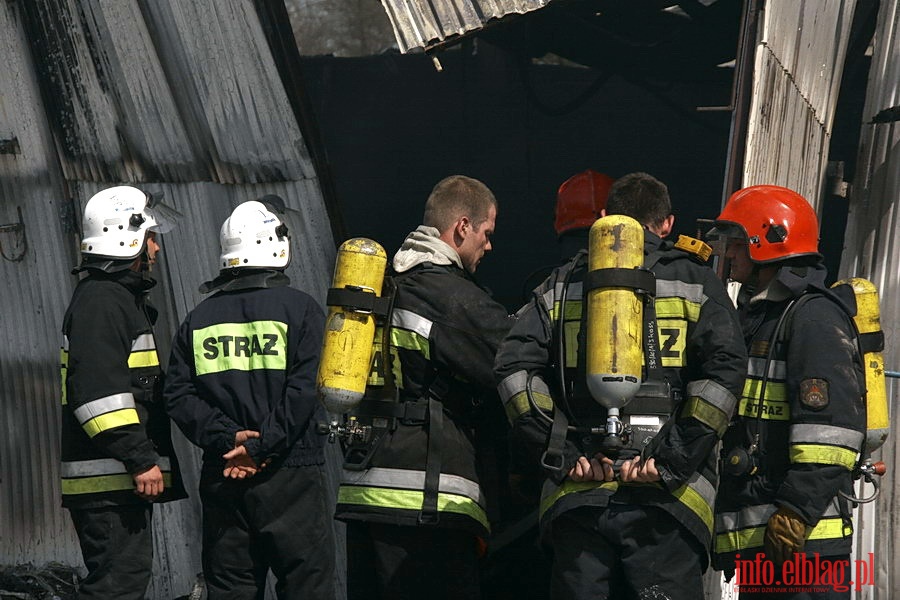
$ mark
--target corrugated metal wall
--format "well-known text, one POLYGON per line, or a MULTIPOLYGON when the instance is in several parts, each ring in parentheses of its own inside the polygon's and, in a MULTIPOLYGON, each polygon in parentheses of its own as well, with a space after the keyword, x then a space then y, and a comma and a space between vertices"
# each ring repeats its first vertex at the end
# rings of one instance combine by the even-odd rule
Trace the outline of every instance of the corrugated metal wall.
POLYGON ((855 0, 770 0, 765 3, 761 21, 754 70, 753 92, 746 145, 743 185, 774 184, 794 189, 810 200, 819 199, 827 163, 833 117, 839 91, 855 0))
POLYGON ((400 51, 404 53, 414 49, 424 49, 434 44, 463 34, 481 29, 491 21, 509 15, 522 14, 542 8, 554 0, 382 0, 382 4, 391 22, 400 51))
MULTIPOLYGON (((160 191, 185 217, 176 230, 162 237, 163 258, 155 276, 161 281, 151 296, 163 314, 156 330, 165 354, 176 325, 201 298, 196 287, 217 272, 219 226, 235 204, 270 192, 280 195, 288 205, 295 257, 288 271, 295 285, 322 301, 331 275, 335 249, 331 221, 297 117, 297 89, 284 87, 293 78, 278 69, 290 59, 273 54, 272 31, 266 28, 265 13, 279 10, 280 1, 209 0, 181 1, 33 0, 0 4, 0 140, 17 138, 19 154, 0 154, 0 224, 17 221, 16 207, 21 207, 29 246, 22 262, 0 261, 0 306, 0 416, 3 432, 0 448, 0 564, 60 562, 77 565, 81 558, 67 516, 59 507, 58 468, 58 326, 76 280, 69 272, 76 260, 72 218, 96 190, 126 181, 160 191)), ((157 558, 150 598, 172 598, 188 593, 199 570, 199 508, 197 498, 159 507, 155 524, 157 558)), ((177 440, 188 484, 195 488, 197 455, 182 438, 177 440)), ((0 231, 4 253, 14 251, 15 233, 0 231)))
POLYGON ((70 270, 74 260, 74 248, 59 214, 66 206, 62 177, 38 88, 37 73, 32 66, 17 4, 0 2, 0 138, 16 145, 0 155, 0 223, 6 225, 18 222, 20 209, 27 248, 15 231, 0 232, 0 246, 4 255, 0 262, 0 432, 0 564, 28 560, 40 564, 54 559, 71 565, 81 559, 67 517, 61 510, 58 478, 59 434, 59 322, 72 288, 70 270), (14 262, 5 257, 17 258, 24 251, 20 261, 14 262))
MULTIPOLYGON (((896 119, 900 106, 900 1, 884 0, 879 7, 878 23, 873 42, 873 53, 862 126, 856 174, 849 193, 850 211, 840 272, 841 277, 857 276, 869 279, 879 288, 881 300, 881 322, 885 337, 885 365, 888 370, 900 371, 900 225, 900 122, 896 119)), ((900 530, 900 449, 897 426, 900 379, 888 379, 893 430, 885 445, 875 456, 886 462, 890 473, 884 478, 880 496, 874 503, 864 505, 859 512, 856 558, 866 559, 870 551, 875 555, 875 586, 862 586, 858 598, 890 600, 900 594, 900 558, 897 535, 900 530)))

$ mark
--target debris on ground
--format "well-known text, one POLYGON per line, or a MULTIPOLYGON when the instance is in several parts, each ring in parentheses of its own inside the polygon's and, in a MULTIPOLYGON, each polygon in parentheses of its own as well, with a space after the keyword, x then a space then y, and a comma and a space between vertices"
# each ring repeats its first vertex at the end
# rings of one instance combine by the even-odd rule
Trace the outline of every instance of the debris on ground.
POLYGON ((29 564, 7 566, 0 564, 0 600, 76 600, 79 577, 77 568, 57 563, 50 563, 40 567, 29 564))

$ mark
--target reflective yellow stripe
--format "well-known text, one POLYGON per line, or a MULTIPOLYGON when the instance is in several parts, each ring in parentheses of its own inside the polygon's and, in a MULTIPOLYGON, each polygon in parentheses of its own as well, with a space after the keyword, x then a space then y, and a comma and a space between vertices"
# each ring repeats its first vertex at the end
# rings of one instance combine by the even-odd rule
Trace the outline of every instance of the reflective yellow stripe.
POLYGON ((578 336, 581 326, 581 321, 568 321, 564 324, 565 346, 565 367, 570 368, 576 368, 578 363, 578 336))
MULTIPOLYGON (((382 353, 382 347, 383 331, 381 327, 377 327, 373 344, 372 361, 370 373, 367 381, 367 385, 372 386, 381 386, 386 385, 383 376, 385 370, 384 361, 384 357, 382 353)), ((394 382, 401 390, 403 386, 402 366, 398 357, 396 347, 392 346, 390 349, 391 355, 390 365, 391 364, 394 377, 394 382)))
POLYGON ((134 409, 136 406, 132 393, 127 392, 125 393, 113 394, 86 402, 73 410, 73 414, 81 425, 92 419, 118 410, 129 409, 134 409))
POLYGON ((657 297, 655 304, 657 319, 683 319, 693 323, 698 321, 701 308, 701 304, 677 297, 657 297))
MULTIPOLYGON (((424 491, 389 489, 375 487, 355 486, 343 486, 339 487, 338 503, 372 507, 407 510, 421 510, 424 497, 424 491)), ((437 501, 437 511, 465 515, 479 522, 485 529, 491 530, 484 510, 476 503, 466 496, 444 493, 439 493, 437 501)))
POLYGON ((762 547, 764 542, 765 526, 763 526, 716 534, 715 547, 715 553, 726 553, 744 550, 750 548, 755 548, 762 547))
POLYGON ((710 532, 712 532, 714 519, 713 514, 713 508, 709 502, 696 490, 686 483, 672 492, 672 495, 686 506, 699 517, 710 532))
POLYGON ((249 371, 270 369, 283 371, 286 367, 287 353, 288 325, 282 322, 263 320, 243 323, 222 323, 194 331, 192 340, 195 366, 197 375, 216 373, 229 370, 249 371))
POLYGON ((558 487, 547 481, 545 484, 540 505, 540 516, 542 517, 544 513, 560 499, 569 494, 598 489, 603 489, 613 493, 618 489, 619 481, 605 482, 598 482, 594 481, 586 482, 575 482, 570 480, 566 480, 558 487))
POLYGON ((426 359, 430 359, 430 345, 428 339, 421 336, 413 331, 409 331, 393 328, 391 331, 391 340, 393 345, 399 348, 416 351, 422 354, 426 359))
POLYGON ((128 365, 130 369, 138 368, 159 366, 159 361, 157 353, 155 349, 149 350, 132 352, 129 356, 128 361, 128 365))
POLYGON ((812 444, 794 444, 790 446, 789 454, 791 463, 810 463, 842 466, 851 471, 857 462, 857 451, 851 450, 835 446, 812 444))
POLYGON ((807 538, 809 540, 836 539, 842 539, 853 535, 853 531, 852 523, 845 523, 844 519, 840 517, 835 518, 821 519, 807 538))
POLYGON ((698 397, 691 397, 685 403, 682 412, 682 417, 692 417, 705 424, 715 431, 721 437, 727 428, 729 423, 729 416, 724 413, 717 407, 709 403, 698 397))
MULTIPOLYGON (((118 491, 131 490, 135 489, 134 481, 132 476, 128 474, 119 474, 117 475, 110 475, 80 478, 76 479, 63 479, 61 482, 61 490, 63 495, 72 495, 118 491)), ((172 486, 172 477, 171 473, 163 473, 163 480, 164 486, 168 488, 172 486)))
MULTIPOLYGON (((573 321, 580 322, 583 308, 583 304, 581 300, 567 300, 565 310, 564 317, 566 321, 573 321)), ((550 317, 553 322, 558 321, 560 312, 560 302, 556 301, 550 311, 550 317)))
POLYGON ((89 420, 82 424, 82 427, 88 436, 92 438, 101 432, 106 431, 127 425, 140 423, 136 409, 128 408, 103 414, 89 420))
POLYGON ((686 348, 688 333, 687 334, 688 323, 683 319, 671 319, 657 318, 658 326, 660 353, 662 365, 669 368, 678 368, 686 365, 686 348))
MULTIPOLYGON (((766 385, 766 400, 774 402, 786 402, 786 386, 784 382, 770 379, 766 385)), ((762 384, 762 379, 746 378, 741 396, 745 398, 757 399, 760 395, 762 384)))
MULTIPOLYGON (((504 406, 508 418, 511 423, 520 417, 530 412, 531 408, 526 392, 523 391, 515 395, 506 402, 504 406)), ((532 397, 536 405, 540 408, 548 412, 553 411, 553 404, 552 400, 548 395, 533 391, 532 397)))
MULTIPOLYGON (((751 548, 758 548, 763 547, 766 525, 723 533, 716 535, 715 548, 715 553, 725 553, 745 550, 751 548)), ((841 517, 822 518, 806 539, 811 540, 842 539, 851 536, 853 532, 852 525, 845 524, 841 517)))
POLYGON ((758 409, 761 413, 760 418, 766 420, 786 421, 790 419, 790 408, 788 402, 781 400, 764 400, 761 410, 759 407, 755 398, 748 398, 746 395, 741 398, 738 408, 738 414, 745 417, 756 418, 758 409))

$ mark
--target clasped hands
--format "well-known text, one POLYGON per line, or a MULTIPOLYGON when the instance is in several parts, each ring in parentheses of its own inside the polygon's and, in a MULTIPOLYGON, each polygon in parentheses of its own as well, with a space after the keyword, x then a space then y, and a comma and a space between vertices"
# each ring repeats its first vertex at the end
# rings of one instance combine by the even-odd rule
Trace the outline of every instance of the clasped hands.
POLYGON ((227 461, 222 475, 226 478, 237 479, 244 479, 255 475, 268 464, 268 460, 258 465, 248 453, 246 446, 244 445, 246 441, 260 437, 259 432, 251 430, 240 430, 235 435, 235 447, 222 456, 227 461))
MULTIPOLYGON (((605 481, 610 482, 616 479, 616 474, 613 469, 614 461, 600 453, 589 459, 584 456, 579 457, 575 466, 569 471, 568 476, 574 482, 598 481, 605 481)), ((660 476, 655 465, 655 459, 651 458, 644 462, 639 455, 623 462, 619 468, 618 479, 623 482, 650 483, 660 481, 660 476)))

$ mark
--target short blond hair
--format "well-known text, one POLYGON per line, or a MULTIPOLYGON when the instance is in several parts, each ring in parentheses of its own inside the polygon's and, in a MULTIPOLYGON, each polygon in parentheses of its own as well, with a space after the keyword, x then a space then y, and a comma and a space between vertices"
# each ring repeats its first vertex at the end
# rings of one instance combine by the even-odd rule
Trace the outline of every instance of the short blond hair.
POLYGON ((477 230, 483 222, 487 220, 491 207, 497 207, 497 200, 489 188, 479 180, 461 175, 453 175, 443 179, 435 185, 426 203, 423 221, 424 225, 437 228, 442 233, 453 226, 461 217, 466 216, 472 221, 473 227, 477 230))

